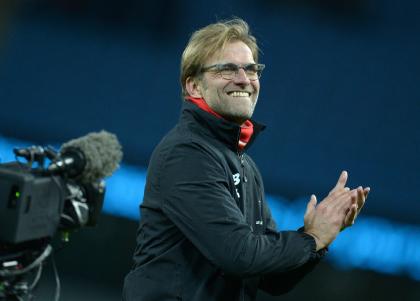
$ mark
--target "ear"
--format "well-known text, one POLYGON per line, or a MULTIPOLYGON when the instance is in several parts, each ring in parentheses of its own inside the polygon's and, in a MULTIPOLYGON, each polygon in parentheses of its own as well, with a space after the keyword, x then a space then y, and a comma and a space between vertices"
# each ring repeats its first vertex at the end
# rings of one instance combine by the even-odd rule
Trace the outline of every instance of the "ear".
POLYGON ((191 97, 198 98, 202 98, 203 96, 202 94, 200 85, 198 83, 197 79, 190 77, 189 76, 186 80, 185 87, 188 93, 191 97))

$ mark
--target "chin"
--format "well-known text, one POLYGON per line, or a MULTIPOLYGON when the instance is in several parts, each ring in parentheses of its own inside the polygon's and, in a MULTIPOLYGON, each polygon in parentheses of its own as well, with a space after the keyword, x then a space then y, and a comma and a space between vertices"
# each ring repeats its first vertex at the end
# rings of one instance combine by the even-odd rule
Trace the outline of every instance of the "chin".
POLYGON ((241 124, 252 117, 252 115, 248 114, 237 114, 235 115, 231 115, 229 119, 236 122, 237 123, 241 124))

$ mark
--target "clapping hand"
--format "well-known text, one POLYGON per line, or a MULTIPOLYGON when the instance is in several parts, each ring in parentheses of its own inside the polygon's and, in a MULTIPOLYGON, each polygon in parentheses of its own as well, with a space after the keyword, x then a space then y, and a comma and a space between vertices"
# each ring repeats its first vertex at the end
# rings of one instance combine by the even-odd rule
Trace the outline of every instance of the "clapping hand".
POLYGON ((304 232, 314 237, 317 245, 317 250, 327 247, 335 239, 339 232, 354 224, 357 217, 363 207, 370 189, 369 187, 366 188, 360 187, 350 190, 346 185, 348 175, 346 171, 343 171, 340 176, 335 186, 324 200, 317 205, 316 195, 312 195, 308 203, 306 212, 304 218, 304 232))

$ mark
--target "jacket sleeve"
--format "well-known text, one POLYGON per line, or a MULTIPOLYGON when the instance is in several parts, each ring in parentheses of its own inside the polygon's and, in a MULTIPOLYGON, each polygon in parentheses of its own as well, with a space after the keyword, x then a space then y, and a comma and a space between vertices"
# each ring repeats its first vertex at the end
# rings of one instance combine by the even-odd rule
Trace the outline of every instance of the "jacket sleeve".
MULTIPOLYGON (((327 249, 323 249, 318 251, 315 256, 302 265, 294 269, 288 271, 277 273, 271 273, 263 275, 260 280, 259 288, 272 295, 280 295, 288 292, 295 287, 297 283, 301 281, 308 273, 312 271, 315 267, 325 255, 327 253, 327 249)), ((264 208, 264 216, 266 216, 267 228, 266 235, 276 235, 277 231, 275 222, 272 217, 271 212, 267 204, 264 208)), ((303 227, 298 230, 298 232, 308 236, 310 235, 303 233, 303 227)))
POLYGON ((271 273, 278 274, 297 269, 316 257, 313 238, 305 234, 296 231, 280 232, 276 236, 268 235, 257 235, 253 233, 251 228, 246 222, 232 195, 229 184, 230 175, 227 167, 223 165, 225 161, 202 144, 190 143, 180 143, 173 147, 163 159, 163 163, 159 171, 159 187, 162 210, 167 216, 186 237, 207 259, 226 273, 244 277, 271 273))

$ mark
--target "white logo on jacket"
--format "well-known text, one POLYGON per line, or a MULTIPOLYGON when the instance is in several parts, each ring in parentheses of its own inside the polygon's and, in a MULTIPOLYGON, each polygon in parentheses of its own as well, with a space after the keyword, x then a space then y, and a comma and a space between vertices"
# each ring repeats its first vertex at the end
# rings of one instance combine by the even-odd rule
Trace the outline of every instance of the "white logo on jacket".
MULTIPOLYGON (((234 184, 235 186, 239 185, 240 181, 240 173, 235 173, 237 174, 233 174, 233 178, 234 184)), ((237 188, 234 189, 236 189, 236 193, 238 197, 239 199, 240 197, 240 196, 239 192, 237 188)))
POLYGON ((238 173, 234 174, 233 175, 234 185, 237 186, 240 182, 240 174, 238 173))

